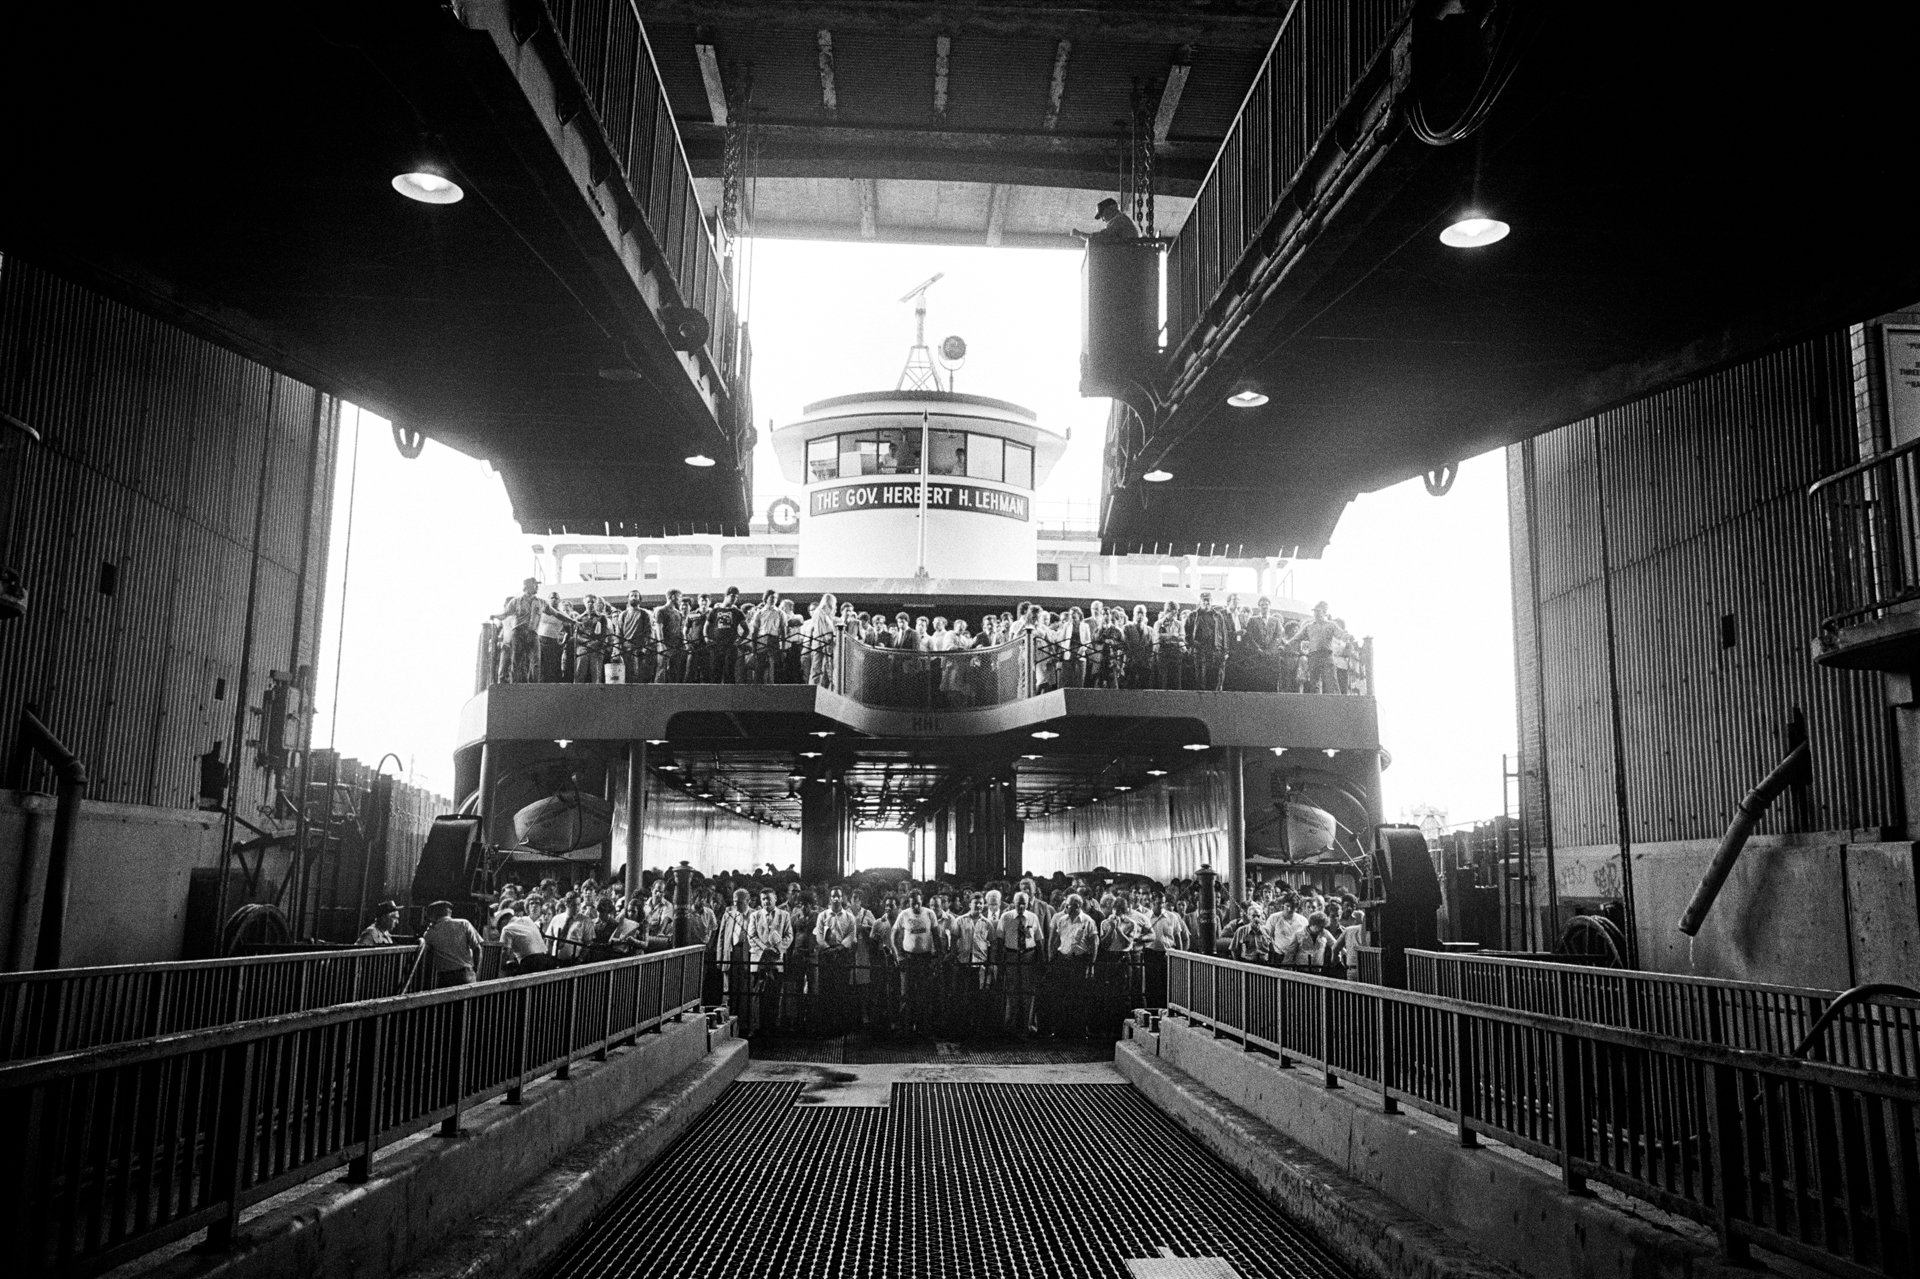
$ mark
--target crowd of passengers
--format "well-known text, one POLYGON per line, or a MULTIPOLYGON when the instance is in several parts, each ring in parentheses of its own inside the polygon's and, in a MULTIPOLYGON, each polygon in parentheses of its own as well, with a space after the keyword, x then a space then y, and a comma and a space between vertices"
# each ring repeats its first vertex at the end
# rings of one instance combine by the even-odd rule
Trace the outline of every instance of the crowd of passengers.
POLYGON ((650 610, 633 591, 622 606, 590 593, 575 607, 552 592, 542 600, 535 580, 527 579, 522 595, 509 598, 496 621, 494 682, 777 683, 833 686, 835 646, 846 638, 874 648, 922 653, 958 653, 995 648, 1034 636, 1033 688, 1086 687, 1366 694, 1370 689, 1371 652, 1322 601, 1307 620, 1288 619, 1262 597, 1250 608, 1231 595, 1219 606, 1203 591, 1195 608, 1167 602, 1155 614, 1138 604, 1129 612, 1097 601, 1055 612, 1030 602, 981 620, 865 611, 825 594, 802 614, 791 599, 768 590, 758 602, 743 602, 736 587, 718 596, 667 591, 665 602, 650 610))
MULTIPOLYGON (((770 867, 764 874, 721 876, 695 889, 688 922, 689 940, 707 951, 706 1003, 727 1003, 750 1032, 832 1035, 862 1029, 877 1033, 1067 1035, 1110 1033, 1130 1008, 1165 1006, 1168 953, 1198 948, 1198 882, 1058 875, 974 885, 863 879, 810 885, 770 867)), ((503 885, 481 931, 439 902, 430 907, 421 946, 434 986, 473 982, 485 942, 501 945, 503 976, 668 949, 674 945, 676 912, 665 877, 651 877, 639 895, 628 898, 621 883, 503 885)), ((1215 953, 1241 961, 1357 980, 1364 917, 1355 898, 1277 881, 1238 898, 1219 887, 1215 953)), ((366 944, 390 944, 399 908, 382 902, 382 916, 359 939, 366 944)))

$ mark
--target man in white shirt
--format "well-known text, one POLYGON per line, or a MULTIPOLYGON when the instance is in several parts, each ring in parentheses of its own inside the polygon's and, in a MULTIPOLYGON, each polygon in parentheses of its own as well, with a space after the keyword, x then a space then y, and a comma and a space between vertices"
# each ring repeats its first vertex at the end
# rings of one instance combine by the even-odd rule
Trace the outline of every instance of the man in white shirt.
POLYGON ((779 998, 783 961, 793 942, 792 915, 779 905, 773 889, 762 890, 760 907, 752 912, 749 925, 751 957, 761 1004, 758 1028, 777 1027, 780 1023, 779 998))
POLYGON ((546 941, 535 921, 530 917, 524 899, 511 903, 511 919, 501 930, 501 940, 507 951, 507 959, 514 964, 516 973, 527 973, 551 967, 553 963, 546 941))
POLYGON ((1099 942, 1099 927, 1085 911, 1083 899, 1077 893, 1067 896, 1063 909, 1054 914, 1049 929, 1050 941, 1049 954, 1052 994, 1047 1022, 1055 1035, 1085 1035, 1090 1011, 1092 967, 1099 942))
POLYGON ((1008 1028, 1017 1033, 1036 1033, 1033 965, 1044 955, 1046 936, 1040 917, 1031 907, 1031 899, 1026 892, 1015 892, 1011 907, 999 917, 997 942, 1001 963, 1000 973, 1008 1028))
POLYGON ((931 1021, 934 964, 938 943, 938 926, 934 913, 923 905, 922 894, 917 889, 910 892, 907 904, 895 918, 892 929, 894 951, 902 958, 907 1029, 915 1033, 929 1033, 931 1021))
POLYGON ((1146 1007, 1165 1007, 1167 989, 1168 955, 1170 951, 1191 949, 1189 930, 1183 917, 1167 907, 1163 892, 1154 892, 1150 909, 1144 916, 1145 933, 1143 937, 1145 994, 1146 1007))
POLYGON ((1290 893, 1281 897, 1278 906, 1268 915, 1267 928, 1271 952, 1275 962, 1281 962, 1295 939, 1306 929, 1307 919, 1299 913, 1297 899, 1290 893))

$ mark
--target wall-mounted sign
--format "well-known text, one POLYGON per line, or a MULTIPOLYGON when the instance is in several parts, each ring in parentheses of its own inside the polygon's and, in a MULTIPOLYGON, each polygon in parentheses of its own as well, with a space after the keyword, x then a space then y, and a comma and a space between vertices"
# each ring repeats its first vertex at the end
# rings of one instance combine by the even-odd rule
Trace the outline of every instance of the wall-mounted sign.
MULTIPOLYGON (((873 481, 816 490, 811 494, 810 513, 815 516, 861 510, 919 507, 921 485, 917 482, 873 481)), ((948 482, 933 482, 928 484, 928 505, 930 510, 963 510, 995 515, 1024 522, 1029 519, 1029 498, 1027 494, 997 490, 974 485, 948 482)))
POLYGON ((786 535, 797 532, 800 520, 800 509, 798 503, 789 496, 781 496, 769 506, 767 515, 770 532, 786 535))
POLYGON ((1896 447, 1920 438, 1920 328, 1888 325, 1885 329, 1885 376, 1888 408, 1890 444, 1896 447))

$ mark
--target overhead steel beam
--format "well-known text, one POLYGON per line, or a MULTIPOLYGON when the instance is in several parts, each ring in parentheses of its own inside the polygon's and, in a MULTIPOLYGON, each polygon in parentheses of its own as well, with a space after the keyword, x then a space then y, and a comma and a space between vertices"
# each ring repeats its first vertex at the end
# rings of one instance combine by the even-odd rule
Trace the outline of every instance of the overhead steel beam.
POLYGON ((1167 143, 1173 120, 1192 69, 1191 62, 1194 47, 1190 45, 1182 48, 1168 71, 1153 124, 1153 139, 1156 149, 1167 143))
MULTIPOLYGON (((1044 132, 999 132, 756 122, 756 174, 761 177, 864 177, 995 182, 1006 184, 1104 189, 1112 183, 1112 137, 1044 132)), ((1213 145, 1174 141, 1156 150, 1156 190, 1159 195, 1190 196, 1196 193, 1213 157, 1213 145)), ((724 149, 723 131, 701 119, 681 121, 681 133, 696 178, 720 176, 724 149)))
POLYGON ((715 126, 724 127, 729 123, 726 93, 716 47, 709 43, 697 43, 695 50, 709 107, 712 122, 715 126))
POLYGON ((949 79, 949 61, 951 49, 951 37, 943 32, 935 39, 935 72, 933 94, 933 115, 937 121, 944 123, 947 110, 949 79))
POLYGON ((1057 42, 1049 89, 1048 104, 1043 120, 1043 128, 1048 131, 1055 130, 1060 115, 1066 87, 1068 68, 1072 47, 1072 40, 1063 38, 1057 42))
POLYGON ((963 5, 932 0, 744 0, 632 0, 644 20, 653 23, 884 32, 889 34, 928 36, 943 32, 1050 38, 1065 33, 1075 38, 1163 45, 1193 43, 1215 48, 1264 49, 1271 41, 1290 0, 1183 0, 1176 6, 1155 0, 976 0, 963 5))
POLYGON ((832 30, 823 28, 817 31, 816 40, 818 52, 818 65, 823 109, 830 120, 837 117, 837 92, 835 80, 834 48, 832 30))

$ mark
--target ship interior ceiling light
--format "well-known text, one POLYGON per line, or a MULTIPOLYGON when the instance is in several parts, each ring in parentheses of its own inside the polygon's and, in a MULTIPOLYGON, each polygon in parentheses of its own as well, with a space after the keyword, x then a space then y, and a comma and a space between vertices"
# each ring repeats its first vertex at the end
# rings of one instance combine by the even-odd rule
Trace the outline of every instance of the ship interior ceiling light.
POLYGON ((1194 752, 1203 751, 1210 749, 1209 745, 1205 743, 1188 743, 1183 745, 1183 749, 1194 752))
POLYGON ((1060 734, 1050 730, 1043 730, 1032 731, 1031 737, 1038 740, 1050 740, 1058 738, 1060 734))
POLYGON ((715 459, 703 453, 696 453, 683 459, 686 465, 698 468, 707 468, 715 465, 715 459))
POLYGON ((436 165, 424 164, 413 170, 396 174, 391 180, 392 189, 407 198, 424 204, 449 205, 464 199, 464 190, 436 165))
POLYGON ((821 758, 822 752, 815 750, 813 751, 806 751, 800 752, 801 758, 821 758))
POLYGON ((1174 479, 1173 473, 1162 468, 1157 468, 1144 473, 1142 479, 1147 482, 1154 483, 1163 483, 1174 479))
POLYGON ((1146 770, 1146 775, 1152 777, 1159 777, 1167 775, 1167 770, 1159 768, 1151 768, 1146 770))
POLYGON ((1512 229, 1508 223, 1479 213, 1470 213, 1455 220, 1440 232, 1439 238, 1444 245, 1456 248, 1478 248, 1493 244, 1507 237, 1512 229))
POLYGON ((1243 409, 1257 408, 1269 403, 1269 397, 1257 386, 1248 382, 1241 382, 1227 398, 1227 403, 1233 407, 1243 409))

